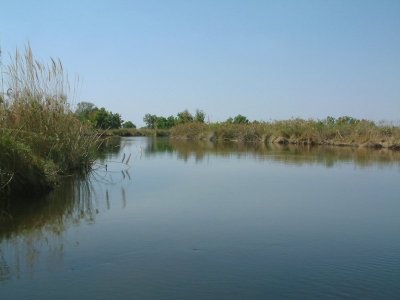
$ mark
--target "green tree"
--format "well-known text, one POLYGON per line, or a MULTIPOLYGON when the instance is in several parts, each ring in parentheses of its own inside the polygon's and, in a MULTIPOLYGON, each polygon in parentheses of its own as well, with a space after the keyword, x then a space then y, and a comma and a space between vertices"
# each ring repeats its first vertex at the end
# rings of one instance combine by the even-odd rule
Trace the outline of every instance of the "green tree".
POLYGON ((232 124, 233 124, 233 119, 234 118, 230 117, 225 121, 225 123, 232 124))
POLYGON ((193 122, 194 118, 193 117, 188 110, 185 110, 177 114, 177 123, 182 124, 186 123, 193 122))
POLYGON ((82 102, 78 103, 76 108, 75 113, 79 118, 82 121, 90 121, 90 117, 92 113, 98 109, 93 103, 89 102, 82 102))
POLYGON ((158 117, 155 115, 150 114, 146 114, 143 118, 143 120, 145 123, 147 128, 151 129, 155 129, 156 123, 158 117))
POLYGON ((161 116, 156 118, 155 127, 157 129, 166 129, 168 126, 167 122, 167 118, 161 116))
POLYGON ((121 128, 121 127, 123 120, 122 120, 120 115, 116 113, 113 113, 108 111, 103 107, 101 108, 95 112, 94 117, 94 125, 96 128, 103 129, 114 129, 121 128))
POLYGON ((361 121, 357 119, 349 116, 341 116, 343 117, 339 117, 336 121, 336 124, 339 125, 351 125, 356 124, 360 122, 361 121))
POLYGON ((205 115, 204 111, 197 109, 194 117, 194 121, 200 123, 204 123, 205 119, 205 115))
POLYGON ((336 121, 334 117, 328 116, 325 121, 326 124, 330 126, 336 125, 335 124, 336 121))
POLYGON ((234 124, 248 124, 249 122, 249 120, 244 116, 240 114, 239 114, 233 118, 232 117, 228 118, 225 122, 227 123, 234 124))
POLYGON ((136 128, 136 125, 134 124, 130 121, 127 121, 123 123, 122 126, 124 128, 136 128))
POLYGON ((169 116, 167 119, 167 128, 171 128, 176 125, 177 122, 175 117, 173 116, 169 116))

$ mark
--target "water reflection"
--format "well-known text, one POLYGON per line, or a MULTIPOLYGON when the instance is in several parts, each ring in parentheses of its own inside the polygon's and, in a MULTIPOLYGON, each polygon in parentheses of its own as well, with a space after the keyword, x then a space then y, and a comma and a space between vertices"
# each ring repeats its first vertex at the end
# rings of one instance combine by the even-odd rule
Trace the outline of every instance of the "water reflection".
MULTIPOLYGON (((150 200, 146 205, 142 203, 142 210, 151 217, 138 217, 138 224, 146 225, 155 232, 160 231, 160 238, 154 238, 156 245, 170 237, 166 244, 167 249, 173 241, 180 242, 181 235, 174 236, 174 232, 188 228, 191 218, 185 219, 187 214, 192 214, 200 219, 192 226, 193 232, 201 232, 199 228, 208 225, 196 212, 204 213, 203 217, 210 217, 207 221, 218 225, 223 237, 231 233, 223 221, 219 222, 223 214, 218 214, 219 205, 223 195, 228 194, 231 198, 240 195, 240 191, 226 193, 231 187, 229 180, 213 185, 206 181, 207 189, 191 192, 190 187, 199 187, 198 178, 211 177, 210 173, 200 173, 208 176, 198 176, 192 185, 186 180, 187 188, 181 190, 183 194, 187 190, 188 196, 181 199, 176 187, 182 183, 171 180, 165 180, 165 176, 191 173, 177 173, 159 172, 161 160, 155 160, 151 167, 151 158, 167 156, 171 158, 163 167, 175 169, 176 158, 180 160, 201 162, 213 157, 269 161, 299 166, 315 164, 330 167, 340 163, 351 163, 358 166, 381 165, 400 165, 400 153, 391 151, 348 148, 282 146, 274 145, 231 143, 214 143, 202 141, 185 141, 179 140, 136 138, 125 138, 106 141, 99 154, 99 159, 92 174, 85 178, 74 177, 66 178, 63 184, 46 197, 39 199, 11 199, 0 207, 0 281, 10 281, 28 276, 33 277, 35 273, 42 268, 44 258, 51 268, 63 268, 66 252, 71 251, 71 245, 78 247, 83 235, 79 238, 68 236, 68 229, 77 226, 99 224, 99 220, 104 210, 110 211, 116 200, 123 210, 129 210, 129 201, 137 178, 131 167, 144 157, 140 174, 143 186, 141 195, 150 200), (181 213, 180 208, 190 202, 192 195, 197 193, 198 201, 193 201, 195 208, 187 207, 181 213), (165 226, 157 227, 157 221, 164 221, 176 230, 164 230, 165 226), (215 217, 207 215, 209 206, 216 210, 215 217), (176 216, 168 214, 175 208, 179 212, 176 216), (163 208, 167 213, 167 218, 162 218, 163 208), (202 200, 206 203, 205 208, 201 206, 202 200), (164 199, 157 204, 159 197, 164 199), (161 191, 152 191, 157 187, 161 191), (171 193, 173 199, 167 199, 171 193), (177 218, 176 229, 174 223, 177 218)), ((275 210, 279 213, 282 203, 291 198, 281 193, 282 198, 275 202, 271 193, 271 204, 266 211, 275 210)), ((136 226, 136 236, 131 239, 136 241, 142 239, 142 244, 147 245, 147 235, 142 233, 137 228, 147 228, 136 226)), ((129 253, 114 251, 126 255, 136 262, 137 247, 136 243, 129 253)), ((255 194, 255 206, 262 204, 264 190, 255 194)), ((188 246, 192 250, 181 255, 202 254, 198 247, 188 246)), ((103 238, 104 231, 114 226, 108 223, 99 229, 99 238, 103 238)), ((131 215, 117 215, 111 222, 118 223, 122 218, 130 219, 131 215)), ((150 243, 143 252, 143 257, 156 248, 150 243)), ((241 202, 237 200, 229 210, 232 214, 241 202)), ((239 231, 246 227, 235 227, 243 221, 235 222, 231 226, 239 231)), ((208 235, 214 228, 208 228, 204 244, 208 245, 208 235)), ((242 191, 247 189, 246 182, 238 181, 242 186, 242 191)), ((280 219, 277 223, 269 223, 271 228, 282 223, 280 219)), ((113 230, 107 237, 113 240, 115 234, 113 230)), ((303 232, 311 232, 316 226, 311 226, 303 232)), ((226 258, 224 245, 220 258, 226 258)), ((251 202, 240 211, 251 208, 251 202)), ((122 240, 114 239, 115 243, 124 244, 122 240)), ((242 214, 238 213, 237 219, 242 221, 242 214)), ((164 262, 155 262, 155 268, 164 262)), ((318 195, 317 208, 321 207, 318 195)), ((158 257, 156 253, 148 262, 158 257)), ((341 213, 346 213, 347 204, 341 213)), ((296 217, 287 219, 285 224, 296 217)), ((228 239, 228 244, 232 243, 232 239, 228 239)), ((185 167, 189 164, 178 164, 185 167)), ((271 212, 270 219, 275 216, 271 212)), ((327 205, 333 205, 331 200, 327 205)), ((227 206, 220 205, 225 210, 227 206)), ((321 208, 322 214, 326 211, 321 208)), ((190 231, 187 236, 192 236, 190 231)))
POLYGON ((145 150, 146 155, 150 156, 159 153, 167 153, 171 154, 176 153, 178 159, 186 161, 193 159, 199 163, 211 156, 246 158, 275 161, 280 163, 300 165, 321 164, 327 167, 331 167, 338 163, 349 162, 356 164, 358 166, 367 166, 373 164, 400 164, 400 152, 386 149, 375 150, 364 148, 343 147, 313 146, 282 145, 255 143, 219 142, 215 143, 207 141, 171 140, 158 138, 159 139, 150 139, 145 150))
MULTIPOLYGON (((0 281, 10 279, 11 277, 20 278, 25 273, 32 277, 41 253, 46 252, 47 259, 52 267, 61 266, 64 254, 64 234, 67 229, 73 226, 78 226, 83 223, 88 224, 94 224, 103 200, 105 201, 107 209, 110 209, 110 198, 108 193, 107 184, 114 184, 126 178, 130 178, 129 171, 125 168, 118 167, 118 170, 107 170, 106 164, 116 164, 111 158, 118 156, 121 151, 121 139, 106 139, 99 150, 98 159, 91 173, 86 175, 66 177, 63 182, 45 197, 25 198, 13 198, 0 201, 0 281), (105 191, 98 186, 100 185, 106 187, 105 191), (115 173, 122 175, 120 179, 115 173), (6 258, 4 253, 8 254, 6 258), (2 250, 7 247, 6 251, 2 250)), ((126 198, 125 191, 121 189, 123 206, 126 207, 126 198)), ((80 241, 75 241, 77 246, 80 241)))
POLYGON ((10 277, 10 270, 8 265, 4 258, 3 254, 0 248, 0 281, 7 279, 10 277))
POLYGON ((39 254, 45 246, 48 255, 48 259, 52 260, 53 265, 62 260, 64 245, 63 234, 67 227, 73 225, 77 225, 82 222, 93 223, 98 212, 94 200, 93 202, 91 183, 81 178, 69 178, 58 188, 57 188, 46 197, 33 199, 10 199, 2 205, 3 214, 0 220, 0 245, 6 243, 13 248, 12 255, 13 262, 7 262, 0 248, 0 280, 10 279, 10 266, 13 266, 13 273, 18 279, 24 271, 32 275, 39 258, 39 254))

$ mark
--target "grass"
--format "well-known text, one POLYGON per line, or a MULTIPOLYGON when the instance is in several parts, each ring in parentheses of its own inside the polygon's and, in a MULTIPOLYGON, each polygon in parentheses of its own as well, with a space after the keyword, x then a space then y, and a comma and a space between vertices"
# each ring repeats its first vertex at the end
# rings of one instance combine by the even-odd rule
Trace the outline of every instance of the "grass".
POLYGON ((102 132, 102 136, 114 136, 127 137, 138 136, 159 137, 168 137, 170 133, 171 132, 167 129, 154 129, 142 128, 138 129, 134 128, 121 128, 117 129, 109 129, 102 132))
POLYGON ((400 150, 400 128, 395 126, 384 126, 377 125, 373 122, 365 120, 358 120, 348 117, 337 118, 339 119, 328 118, 325 120, 312 120, 294 119, 282 121, 266 122, 257 122, 246 124, 235 124, 221 123, 207 124, 193 123, 183 124, 176 126, 171 129, 171 137, 183 139, 214 140, 269 143, 307 145, 326 145, 349 146, 363 146, 373 148, 389 148, 395 150, 400 150))
POLYGON ((89 128, 84 126, 71 111, 67 96, 69 89, 68 79, 59 60, 51 59, 51 64, 44 64, 34 59, 31 48, 27 46, 22 56, 17 50, 12 61, 2 73, 5 77, 2 81, 7 85, 7 92, 1 94, 0 105, 0 149, 1 153, 0 162, 0 191, 1 195, 20 193, 32 194, 41 193, 51 188, 57 181, 60 175, 71 174, 76 171, 85 171, 89 170, 94 159, 96 148, 98 144, 98 136, 89 128))

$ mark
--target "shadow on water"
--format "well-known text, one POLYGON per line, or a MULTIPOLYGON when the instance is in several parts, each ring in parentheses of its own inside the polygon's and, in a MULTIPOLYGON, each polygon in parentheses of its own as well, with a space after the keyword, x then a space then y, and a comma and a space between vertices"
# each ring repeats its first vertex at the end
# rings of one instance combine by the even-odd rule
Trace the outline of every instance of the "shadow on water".
MULTIPOLYGON (((77 226, 82 223, 91 224, 95 223, 96 217, 99 213, 100 200, 107 203, 108 210, 110 206, 108 192, 97 188, 97 184, 114 184, 112 174, 106 170, 105 166, 113 156, 117 156, 121 150, 120 139, 107 139, 99 150, 98 160, 90 174, 66 177, 60 185, 44 197, 14 197, 0 200, 0 281, 9 279, 13 277, 19 278, 22 273, 32 273, 39 258, 39 249, 47 248, 49 256, 53 259, 61 261, 63 256, 64 246, 63 233, 71 226, 77 226), (5 245, 12 245, 13 261, 7 262, 3 249, 5 245)), ((128 170, 120 167, 118 172, 123 172, 124 176, 130 176, 128 170)), ((123 189, 123 203, 127 203, 123 189)))
POLYGON ((89 182, 81 178, 68 178, 61 186, 57 188, 44 198, 26 199, 9 199, 1 206, 2 216, 0 220, 0 245, 4 242, 13 247, 13 262, 7 262, 0 247, 0 280, 10 279, 10 265, 12 265, 13 275, 18 278, 25 272, 33 273, 34 269, 39 257, 39 248, 45 247, 52 258, 58 260, 62 260, 64 244, 63 234, 67 227, 73 225, 78 225, 82 222, 93 223, 98 212, 92 196, 92 189, 89 182))
POLYGON ((161 138, 157 139, 150 139, 145 150, 146 155, 150 156, 159 153, 167 153, 171 154, 176 153, 178 159, 186 161, 193 159, 199 163, 211 156, 247 158, 274 161, 280 163, 298 165, 304 165, 319 164, 327 167, 331 167, 338 163, 353 163, 358 166, 368 166, 374 164, 390 165, 391 164, 400 164, 400 152, 386 149, 377 150, 373 149, 349 147, 283 145, 254 143, 222 142, 199 141, 164 139, 161 138))

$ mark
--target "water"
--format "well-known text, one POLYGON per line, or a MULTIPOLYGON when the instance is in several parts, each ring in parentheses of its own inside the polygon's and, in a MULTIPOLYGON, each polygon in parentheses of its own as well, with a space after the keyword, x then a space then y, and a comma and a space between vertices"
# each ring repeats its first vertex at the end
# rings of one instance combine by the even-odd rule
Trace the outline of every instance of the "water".
POLYGON ((163 139, 125 138, 96 164, 96 171, 87 179, 71 178, 46 198, 28 201, 21 206, 11 205, 1 210, 0 245, 0 299, 333 299, 397 299, 400 294, 400 153, 334 148, 287 148, 232 144, 214 144, 198 142, 169 142, 163 139))

